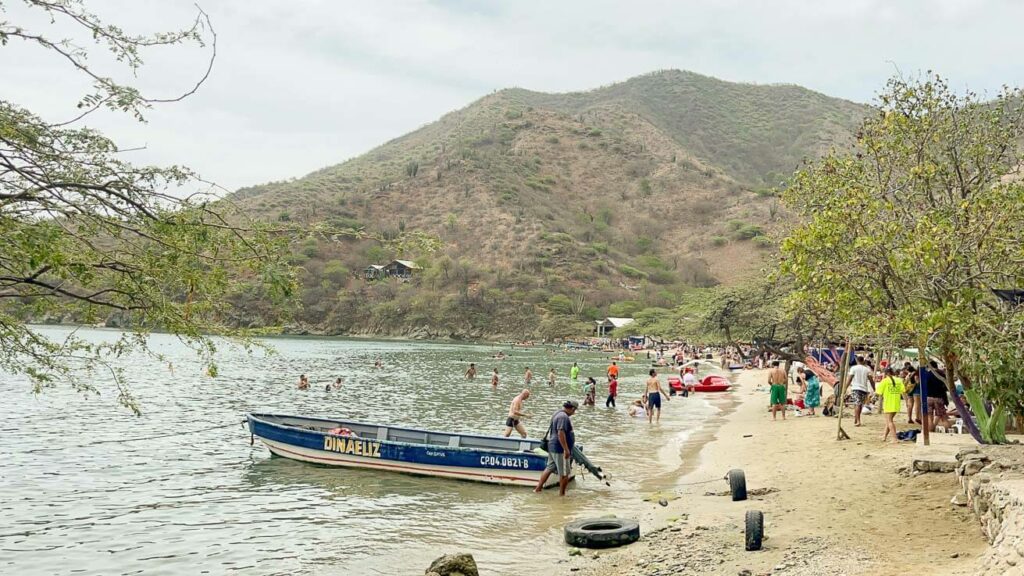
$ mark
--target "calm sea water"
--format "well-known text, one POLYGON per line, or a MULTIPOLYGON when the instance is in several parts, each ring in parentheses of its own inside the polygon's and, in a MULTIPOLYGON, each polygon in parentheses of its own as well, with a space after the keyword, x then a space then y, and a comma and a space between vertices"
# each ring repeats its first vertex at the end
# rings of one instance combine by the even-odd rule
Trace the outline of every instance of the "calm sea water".
MULTIPOLYGON (((423 428, 501 434, 509 401, 522 389, 524 369, 530 365, 536 376, 527 410, 536 416, 525 422, 532 437, 542 437, 548 418, 566 398, 582 399, 582 392, 571 388, 567 375, 573 360, 581 363, 581 375, 602 376, 608 361, 603 355, 515 349, 505 361, 490 359, 498 346, 303 338, 271 339, 275 354, 224 350, 218 361, 220 376, 207 378, 193 355, 172 337, 155 335, 151 345, 170 359, 171 367, 139 356, 120 360, 145 413, 137 418, 116 404, 112 393, 86 397, 58 387, 35 397, 25 380, 0 374, 4 412, 0 428, 0 574, 37 575, 80 574, 420 574, 433 558, 446 551, 470 550, 489 574, 547 573, 565 555, 560 528, 573 518, 653 509, 643 497, 674 485, 681 465, 680 449, 687 435, 717 410, 697 397, 669 402, 658 427, 625 415, 626 403, 640 394, 647 363, 623 363, 618 411, 603 408, 605 386, 598 386, 598 408, 582 408, 574 418, 578 439, 592 459, 615 476, 610 488, 587 476, 563 500, 550 490, 538 496, 527 489, 374 472, 326 468, 272 457, 262 445, 250 446, 248 432, 241 426, 190 434, 179 433, 240 421, 248 410, 320 415, 423 428), (462 375, 471 360, 480 367, 476 381, 466 381, 462 375), (306 392, 295 389, 300 372, 309 375, 313 387, 306 392), (339 376, 346 380, 343 390, 324 392, 324 385, 339 376), (489 372, 498 366, 502 381, 497 391, 490 389, 489 372), (555 387, 546 385, 546 373, 554 366, 560 375, 555 387), (372 368, 377 356, 384 360, 384 369, 372 368), (104 439, 118 442, 84 446, 104 439)), ((98 339, 113 337, 111 332, 90 329, 79 333, 98 339)), ((46 332, 58 337, 65 330, 49 327, 46 332)))

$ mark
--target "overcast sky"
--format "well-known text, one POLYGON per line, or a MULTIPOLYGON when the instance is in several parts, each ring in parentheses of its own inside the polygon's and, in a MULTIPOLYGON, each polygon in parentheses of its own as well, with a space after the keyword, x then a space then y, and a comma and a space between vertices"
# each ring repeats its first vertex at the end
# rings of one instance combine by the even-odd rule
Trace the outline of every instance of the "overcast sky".
MULTIPOLYGON (((1024 3, 1016 0, 839 0, 575 1, 555 0, 490 2, 463 0, 408 1, 284 0, 199 0, 219 35, 214 73, 197 94, 180 103, 161 105, 141 126, 113 113, 92 117, 88 122, 114 136, 122 147, 146 147, 129 157, 140 163, 185 164, 228 189, 294 177, 344 160, 427 123, 494 90, 514 86, 544 91, 585 90, 659 69, 677 68, 741 82, 798 84, 838 97, 867 103, 895 70, 908 74, 933 69, 948 77, 954 86, 992 95, 1004 84, 1024 85, 1024 3)), ((32 47, 16 42, 0 49, 0 96, 56 121, 74 116, 74 104, 87 86, 65 63, 32 47)), ((130 31, 149 32, 187 25, 195 11, 192 0, 85 0, 92 11, 130 31)), ((158 98, 181 91, 202 74, 205 54, 189 48, 152 53, 137 83, 158 98)), ((0 21, 25 22, 44 32, 49 24, 29 18, 18 0, 0 0, 0 21)))

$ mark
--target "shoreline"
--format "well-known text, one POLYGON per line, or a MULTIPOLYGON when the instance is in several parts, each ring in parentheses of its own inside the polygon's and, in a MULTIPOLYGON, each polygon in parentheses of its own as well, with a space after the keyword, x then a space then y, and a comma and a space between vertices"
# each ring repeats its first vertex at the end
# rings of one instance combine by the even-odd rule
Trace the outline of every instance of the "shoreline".
MULTIPOLYGON (((973 573, 988 544, 971 514, 948 503, 958 486, 951 475, 927 474, 910 478, 899 471, 909 463, 914 444, 882 445, 883 417, 867 414, 860 429, 844 418, 844 427, 852 440, 835 441, 837 419, 824 417, 791 417, 773 423, 767 409, 767 392, 754 389, 766 380, 767 370, 748 370, 739 374, 732 397, 713 401, 722 411, 680 448, 685 461, 668 506, 655 510, 650 520, 641 519, 641 541, 627 547, 583 552, 554 573, 598 576, 707 573, 714 574, 789 574, 793 575, 844 574, 900 575, 917 572, 925 565, 936 573, 965 576, 973 573), (748 552, 744 549, 744 513, 752 509, 764 511, 766 537, 762 551, 748 552), (745 470, 750 500, 732 503, 724 477, 732 467, 745 470)), ((897 419, 899 429, 907 429, 906 421, 897 419)))

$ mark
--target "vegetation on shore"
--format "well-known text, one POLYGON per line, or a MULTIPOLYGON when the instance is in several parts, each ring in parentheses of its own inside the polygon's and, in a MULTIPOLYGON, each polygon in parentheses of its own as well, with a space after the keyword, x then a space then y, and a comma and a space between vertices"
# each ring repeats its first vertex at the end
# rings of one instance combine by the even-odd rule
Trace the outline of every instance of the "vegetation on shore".
POLYGON ((1001 300, 993 290, 1024 288, 1024 183, 1020 178, 1024 116, 1021 90, 1007 90, 993 101, 982 102, 973 94, 956 95, 940 77, 915 81, 893 78, 881 95, 881 113, 865 122, 852 153, 833 153, 798 173, 783 196, 799 222, 782 244, 781 273, 794 284, 789 308, 811 307, 831 321, 835 334, 879 349, 934 349, 945 365, 945 382, 961 414, 967 412, 953 386, 957 379, 992 403, 992 410, 975 401, 982 436, 987 441, 1005 440, 1001 425, 1007 412, 1024 416, 1024 384, 1022 368, 1024 308, 1001 300))

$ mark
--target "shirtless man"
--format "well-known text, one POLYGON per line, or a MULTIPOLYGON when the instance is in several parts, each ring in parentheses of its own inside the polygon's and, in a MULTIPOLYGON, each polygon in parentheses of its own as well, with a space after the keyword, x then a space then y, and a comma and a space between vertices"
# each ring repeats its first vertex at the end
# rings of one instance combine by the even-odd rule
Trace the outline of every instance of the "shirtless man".
POLYGON ((528 367, 527 366, 525 372, 524 377, 525 381, 525 385, 528 386, 532 383, 533 374, 530 368, 528 367))
POLYGON ((297 388, 301 390, 305 390, 309 388, 309 383, 308 379, 305 374, 302 374, 301 373, 297 388))
POLYGON ((476 368, 475 363, 470 363, 469 367, 466 372, 465 376, 467 380, 474 380, 476 373, 476 368))
POLYGON ((524 438, 528 436, 521 420, 530 416, 528 413, 523 412, 523 402, 530 397, 530 391, 525 389, 513 399, 510 405, 506 422, 506 428, 503 435, 506 437, 510 436, 513 428, 524 438))
POLYGON ((554 386, 556 382, 557 376, 554 368, 551 368, 549 373, 548 376, 548 383, 550 386, 554 386))
POLYGON ((770 401, 773 420, 776 420, 777 411, 781 410, 782 414, 782 419, 786 420, 786 386, 788 379, 786 373, 780 366, 780 362, 776 360, 772 362, 772 368, 769 372, 768 380, 770 388, 770 401))
POLYGON ((666 402, 670 400, 669 394, 663 389, 655 369, 649 371, 649 377, 646 382, 646 386, 645 393, 647 397, 647 413, 649 424, 652 420, 660 422, 661 401, 663 396, 666 402), (655 418, 655 409, 658 412, 655 418))
POLYGON ((491 384, 493 388, 497 388, 499 380, 498 372, 497 368, 494 368, 493 371, 491 379, 491 384))

